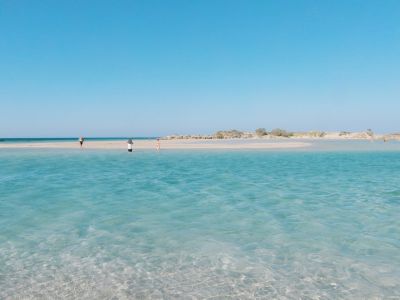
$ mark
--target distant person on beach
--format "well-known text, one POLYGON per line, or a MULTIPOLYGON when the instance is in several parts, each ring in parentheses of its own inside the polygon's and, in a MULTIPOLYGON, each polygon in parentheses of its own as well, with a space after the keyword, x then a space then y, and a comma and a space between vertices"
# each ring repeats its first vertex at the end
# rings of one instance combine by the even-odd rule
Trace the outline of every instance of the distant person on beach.
POLYGON ((80 147, 82 148, 84 142, 84 138, 82 137, 79 138, 80 147))
POLYGON ((128 147, 128 152, 132 152, 132 149, 133 143, 132 139, 130 139, 127 141, 128 147))
POLYGON ((156 145, 157 150, 159 151, 160 149, 160 140, 161 139, 157 138, 156 145))

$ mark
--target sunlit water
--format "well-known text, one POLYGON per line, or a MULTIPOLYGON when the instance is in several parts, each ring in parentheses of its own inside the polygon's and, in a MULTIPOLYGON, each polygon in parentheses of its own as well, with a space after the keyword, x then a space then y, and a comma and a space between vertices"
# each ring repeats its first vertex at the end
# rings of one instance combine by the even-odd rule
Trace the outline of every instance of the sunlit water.
POLYGON ((0 150, 0 299, 148 299, 202 298, 319 299, 400 299, 400 151, 392 151, 191 151, 139 152, 60 150, 0 150))

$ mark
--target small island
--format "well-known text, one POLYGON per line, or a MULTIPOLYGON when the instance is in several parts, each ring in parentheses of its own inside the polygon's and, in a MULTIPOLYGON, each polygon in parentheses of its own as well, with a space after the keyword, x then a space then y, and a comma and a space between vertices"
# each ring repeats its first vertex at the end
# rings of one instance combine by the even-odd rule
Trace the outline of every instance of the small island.
POLYGON ((259 128, 252 132, 236 130, 237 129, 229 130, 221 130, 209 135, 204 135, 200 134, 196 135, 182 135, 176 134, 163 137, 164 140, 182 140, 197 139, 201 140, 203 139, 207 140, 220 139, 284 139, 327 139, 336 140, 334 139, 343 140, 380 140, 385 141, 396 140, 400 140, 400 133, 378 134, 374 133, 370 128, 365 131, 359 132, 342 131, 330 132, 321 131, 293 132, 278 128, 269 131, 264 128, 259 128))

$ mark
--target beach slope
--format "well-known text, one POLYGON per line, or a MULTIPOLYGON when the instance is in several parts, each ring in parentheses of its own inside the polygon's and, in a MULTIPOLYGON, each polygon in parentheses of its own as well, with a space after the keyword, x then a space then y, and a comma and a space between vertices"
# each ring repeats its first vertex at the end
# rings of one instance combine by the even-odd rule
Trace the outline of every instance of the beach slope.
MULTIPOLYGON (((257 142, 248 140, 220 141, 214 140, 210 141, 200 140, 161 140, 161 149, 283 149, 302 148, 310 146, 310 144, 305 142, 291 141, 257 141, 257 142)), ((79 149, 79 142, 32 142, 30 143, 8 143, 0 144, 0 148, 20 148, 25 149, 29 148, 46 149, 79 149)), ((126 149, 127 147, 126 141, 86 141, 83 146, 84 149, 126 149)), ((156 149, 156 140, 135 140, 133 148, 136 149, 156 149)))

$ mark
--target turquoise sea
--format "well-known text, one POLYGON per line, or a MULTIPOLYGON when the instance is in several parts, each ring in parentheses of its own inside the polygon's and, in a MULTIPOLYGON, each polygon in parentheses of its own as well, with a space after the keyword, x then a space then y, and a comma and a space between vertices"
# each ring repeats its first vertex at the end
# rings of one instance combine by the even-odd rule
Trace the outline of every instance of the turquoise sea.
POLYGON ((304 151, 185 151, 138 151, 130 153, 113 150, 26 150, 0 149, 0 299, 260 299, 400 299, 400 144, 385 148, 366 146, 348 149, 319 145, 304 151))

